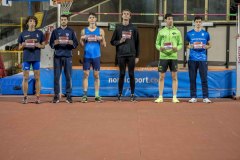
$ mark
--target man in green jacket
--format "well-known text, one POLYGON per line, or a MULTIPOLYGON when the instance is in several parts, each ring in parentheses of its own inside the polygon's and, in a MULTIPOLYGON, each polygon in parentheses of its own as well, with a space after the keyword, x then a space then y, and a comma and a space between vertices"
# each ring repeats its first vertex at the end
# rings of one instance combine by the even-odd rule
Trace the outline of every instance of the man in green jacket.
POLYGON ((173 97, 172 102, 174 103, 178 103, 179 101, 177 98, 178 78, 177 80, 178 61, 178 57, 177 52, 181 49, 183 45, 181 33, 174 25, 173 27, 173 18, 172 14, 166 14, 164 18, 166 23, 166 27, 165 27, 159 31, 157 36, 156 43, 156 47, 160 52, 158 69, 159 73, 159 97, 154 102, 159 103, 163 102, 163 98, 162 94, 163 94, 164 83, 165 73, 169 67, 172 74, 172 81, 173 97))

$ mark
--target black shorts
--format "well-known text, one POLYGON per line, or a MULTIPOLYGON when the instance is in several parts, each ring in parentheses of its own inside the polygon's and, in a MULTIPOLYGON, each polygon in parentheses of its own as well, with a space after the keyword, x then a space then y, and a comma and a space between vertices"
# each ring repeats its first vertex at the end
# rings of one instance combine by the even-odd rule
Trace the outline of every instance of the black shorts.
POLYGON ((159 62, 158 68, 158 72, 165 73, 167 70, 169 66, 171 72, 177 72, 178 68, 178 60, 168 59, 170 60, 161 59, 159 62))

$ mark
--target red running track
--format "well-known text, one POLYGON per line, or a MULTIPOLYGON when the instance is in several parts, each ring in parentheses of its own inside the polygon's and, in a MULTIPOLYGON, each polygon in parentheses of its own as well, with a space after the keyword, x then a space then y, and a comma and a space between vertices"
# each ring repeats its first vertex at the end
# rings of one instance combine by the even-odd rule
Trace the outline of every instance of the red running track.
POLYGON ((119 103, 109 99, 103 103, 90 102, 86 104, 79 103, 80 98, 74 98, 75 102, 71 105, 64 102, 57 104, 50 104, 51 97, 42 97, 44 103, 39 105, 31 103, 26 105, 19 104, 21 97, 0 97, 0 160, 240 160, 240 101, 234 101, 230 99, 213 99, 214 103, 210 104, 199 103, 193 104, 189 104, 185 98, 182 103, 176 104, 171 103, 170 100, 161 104, 152 103, 153 99, 143 99, 141 102, 133 103, 126 101, 119 103))

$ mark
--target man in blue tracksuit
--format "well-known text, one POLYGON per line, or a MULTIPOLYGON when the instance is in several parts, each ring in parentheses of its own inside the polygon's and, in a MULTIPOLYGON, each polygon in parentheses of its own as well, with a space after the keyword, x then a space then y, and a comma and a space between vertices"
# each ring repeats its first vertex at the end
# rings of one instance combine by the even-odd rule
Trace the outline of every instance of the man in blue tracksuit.
POLYGON ((55 94, 52 102, 54 103, 58 103, 59 101, 60 86, 59 82, 62 71, 62 67, 64 67, 64 72, 66 79, 66 102, 68 103, 72 103, 71 93, 72 91, 72 76, 71 78, 72 72, 72 49, 75 49, 78 45, 78 43, 75 32, 70 28, 67 26, 68 20, 68 16, 66 15, 61 15, 60 19, 61 27, 57 28, 52 32, 50 40, 50 44, 51 48, 55 49, 54 56, 54 92, 55 94))
POLYGON ((191 99, 188 102, 193 103, 197 102, 196 86, 196 82, 197 72, 199 69, 200 78, 201 78, 203 97, 203 102, 206 103, 211 103, 211 101, 207 98, 209 97, 208 92, 208 81, 207 76, 208 68, 207 59, 207 55, 206 53, 207 49, 211 48, 210 37, 209 33, 206 31, 202 29, 202 17, 196 16, 194 20, 195 26, 195 28, 187 33, 186 39, 187 43, 187 48, 191 49, 190 50, 188 65, 189 70, 190 86, 191 99))

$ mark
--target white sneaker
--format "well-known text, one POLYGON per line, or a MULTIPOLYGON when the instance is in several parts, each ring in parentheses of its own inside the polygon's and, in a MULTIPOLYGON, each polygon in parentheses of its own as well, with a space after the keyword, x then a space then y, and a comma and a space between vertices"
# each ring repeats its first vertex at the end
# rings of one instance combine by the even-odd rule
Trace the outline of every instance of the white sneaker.
POLYGON ((204 98, 203 101, 205 103, 212 103, 212 101, 207 98, 204 98))
POLYGON ((175 103, 179 103, 180 101, 175 97, 173 97, 172 102, 175 103))
POLYGON ((153 102, 158 103, 162 103, 163 101, 163 97, 159 97, 153 102))
POLYGON ((197 101, 197 99, 196 98, 192 98, 187 102, 192 103, 196 103, 197 101))

